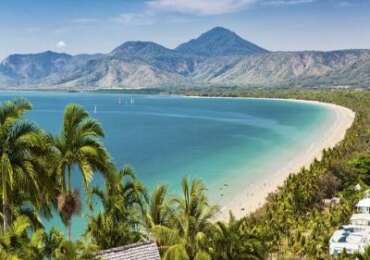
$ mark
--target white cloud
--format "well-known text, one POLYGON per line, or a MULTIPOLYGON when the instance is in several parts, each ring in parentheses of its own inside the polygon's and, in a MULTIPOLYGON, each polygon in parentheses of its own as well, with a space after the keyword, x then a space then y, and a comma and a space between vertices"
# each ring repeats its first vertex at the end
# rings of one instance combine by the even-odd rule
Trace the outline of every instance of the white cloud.
POLYGON ((226 13, 230 13, 242 10, 247 8, 259 0, 151 0, 147 2, 147 6, 152 10, 157 11, 163 11, 183 13, 187 14, 208 15, 217 15, 226 13))
POLYGON ((256 4, 280 6, 281 5, 292 5, 312 3, 317 0, 150 0, 145 3, 149 9, 153 11, 176 12, 185 14, 208 15, 218 15, 227 13, 231 13, 243 10, 248 8, 256 4))
POLYGON ((285 5, 290 5, 307 4, 312 3, 316 1, 317 0, 271 0, 267 1, 263 1, 262 4, 265 5, 272 5, 276 6, 285 5))
POLYGON ((77 24, 89 24, 94 23, 98 21, 98 19, 94 18, 88 18, 82 17, 80 18, 72 19, 71 22, 77 24))
POLYGON ((126 25, 139 25, 137 26, 144 25, 149 25, 153 24, 155 19, 154 15, 150 12, 148 11, 146 11, 142 13, 123 13, 116 17, 112 18, 112 20, 118 23, 126 25))
POLYGON ((34 33, 42 31, 41 30, 41 28, 37 27, 28 27, 24 29, 26 30, 25 31, 28 33, 34 33))
MULTIPOLYGON (((146 0, 144 9, 140 12, 133 12, 123 13, 118 16, 109 18, 109 20, 121 24, 138 26, 155 24, 157 22, 161 19, 165 19, 169 22, 177 22, 182 23, 188 21, 186 17, 178 14, 193 15, 205 16, 210 15, 218 15, 236 12, 244 10, 254 6, 272 6, 293 5, 313 3, 320 0, 146 0), (163 14, 167 14, 164 18, 163 14)), ((73 20, 78 23, 88 23, 96 21, 98 19, 81 18, 73 20)))
POLYGON ((339 2, 338 6, 341 7, 352 7, 353 5, 354 4, 347 1, 342 1, 340 2, 339 2))
POLYGON ((57 42, 56 46, 58 49, 62 49, 66 47, 67 46, 65 42, 64 41, 60 41, 58 42, 57 42))

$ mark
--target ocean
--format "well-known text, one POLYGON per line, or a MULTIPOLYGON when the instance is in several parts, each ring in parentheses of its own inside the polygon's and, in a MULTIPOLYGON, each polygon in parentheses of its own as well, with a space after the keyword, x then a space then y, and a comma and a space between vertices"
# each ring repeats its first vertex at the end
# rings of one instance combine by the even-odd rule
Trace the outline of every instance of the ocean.
MULTIPOLYGON (((77 103, 84 107, 101 122, 106 134, 104 142, 118 167, 129 165, 133 167, 138 177, 150 189, 159 184, 168 184, 172 193, 179 192, 180 182, 183 176, 202 179, 207 186, 209 196, 214 203, 221 204, 233 197, 239 191, 257 179, 267 179, 271 172, 267 172, 268 166, 280 160, 284 160, 309 144, 322 131, 325 124, 331 116, 331 111, 323 106, 312 104, 279 100, 228 98, 201 98, 153 95, 137 95, 98 93, 36 92, 1 92, 0 102, 21 96, 31 101, 34 109, 25 116, 35 122, 41 127, 55 134, 60 131, 64 107, 69 103, 77 103)), ((88 211, 85 207, 81 215, 73 218, 72 233, 75 238, 82 234, 85 228, 88 211)), ((46 226, 57 225, 62 231, 66 231, 56 213, 54 218, 45 222, 46 226)), ((74 186, 83 191, 80 175, 75 172, 73 179, 74 186)), ((92 185, 103 186, 103 179, 96 174, 92 185)))

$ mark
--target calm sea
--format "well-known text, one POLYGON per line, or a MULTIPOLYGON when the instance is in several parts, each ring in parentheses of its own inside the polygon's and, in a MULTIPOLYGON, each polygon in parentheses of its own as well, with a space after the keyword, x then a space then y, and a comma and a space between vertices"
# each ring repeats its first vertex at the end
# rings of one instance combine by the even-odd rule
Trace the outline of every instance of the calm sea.
MULTIPOLYGON (((133 95, 86 93, 32 92, 1 92, 0 101, 6 100, 21 96, 30 100, 33 104, 33 110, 26 116, 43 128, 53 133, 58 133, 61 126, 64 107, 69 103, 77 103, 83 106, 102 123, 106 134, 105 143, 118 167, 122 167, 128 164, 132 166, 141 180, 150 188, 160 184, 168 184, 174 193, 179 189, 181 178, 186 175, 203 179, 209 190, 209 195, 214 202, 221 203, 234 195, 251 181, 257 178, 267 178, 269 173, 263 172, 264 167, 279 159, 280 151, 289 151, 293 153, 302 147, 317 135, 331 114, 329 110, 321 106, 303 103, 275 100, 204 98, 196 98, 168 96, 133 95), (225 183, 230 189, 219 193, 225 183)), ((73 234, 76 238, 85 228, 87 210, 83 214, 73 219, 73 234)), ((58 215, 46 225, 57 225, 62 227, 58 215)), ((75 174, 74 181, 75 187, 82 187, 79 175, 75 174)), ((94 184, 103 185, 102 179, 96 175, 94 184)))

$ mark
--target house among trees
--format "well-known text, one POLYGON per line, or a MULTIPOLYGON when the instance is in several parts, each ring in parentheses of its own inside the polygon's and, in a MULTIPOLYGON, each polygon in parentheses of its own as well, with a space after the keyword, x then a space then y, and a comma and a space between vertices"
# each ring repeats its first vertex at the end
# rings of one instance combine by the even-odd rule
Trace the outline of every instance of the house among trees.
POLYGON ((160 256, 158 248, 155 242, 151 241, 146 241, 119 247, 101 251, 96 254, 96 258, 104 260, 160 260, 160 256))
POLYGON ((340 230, 335 231, 330 240, 330 255, 337 255, 345 251, 345 252, 350 254, 357 253, 364 253, 365 249, 370 246, 370 197, 366 195, 366 197, 358 202, 356 206, 356 213, 352 215, 350 220, 350 224, 342 226, 340 230))

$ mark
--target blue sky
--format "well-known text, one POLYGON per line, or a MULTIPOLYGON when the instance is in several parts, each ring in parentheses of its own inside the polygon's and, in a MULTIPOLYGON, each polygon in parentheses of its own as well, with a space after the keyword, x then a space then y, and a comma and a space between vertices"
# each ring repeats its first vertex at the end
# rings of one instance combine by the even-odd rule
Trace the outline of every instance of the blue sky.
POLYGON ((190 39, 215 26, 221 26, 231 29, 247 39, 265 48, 272 50, 326 50, 356 48, 370 48, 370 0, 0 0, 0 60, 12 53, 27 53, 51 50, 75 54, 82 53, 108 52, 126 40, 145 40, 154 41, 170 48, 190 39))

